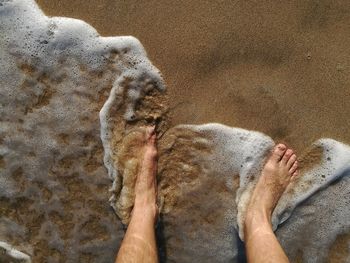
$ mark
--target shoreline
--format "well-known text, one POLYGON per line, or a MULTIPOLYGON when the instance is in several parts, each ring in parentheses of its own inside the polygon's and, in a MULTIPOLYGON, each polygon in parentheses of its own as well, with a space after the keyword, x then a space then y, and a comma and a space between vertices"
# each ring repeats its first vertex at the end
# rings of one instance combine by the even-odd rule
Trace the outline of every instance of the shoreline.
POLYGON ((312 142, 320 138, 328 137, 350 144, 349 122, 350 107, 344 107, 350 96, 347 87, 350 83, 347 59, 350 55, 350 47, 346 45, 350 32, 346 27, 349 23, 342 11, 346 4, 338 1, 329 7, 330 11, 325 12, 322 5, 316 8, 306 3, 298 7, 290 3, 275 4, 271 1, 254 5, 247 3, 233 3, 229 1, 214 2, 200 5, 183 1, 177 2, 165 1, 161 3, 154 1, 143 3, 139 1, 129 1, 128 5, 110 0, 102 0, 97 6, 91 1, 77 0, 73 2, 66 0, 45 1, 39 0, 38 4, 48 16, 67 16, 81 19, 94 26, 101 35, 133 35, 141 41, 154 65, 158 67, 162 73, 168 88, 174 124, 199 124, 211 122, 219 122, 230 126, 259 131, 271 136, 274 140, 284 142, 300 152, 312 142))

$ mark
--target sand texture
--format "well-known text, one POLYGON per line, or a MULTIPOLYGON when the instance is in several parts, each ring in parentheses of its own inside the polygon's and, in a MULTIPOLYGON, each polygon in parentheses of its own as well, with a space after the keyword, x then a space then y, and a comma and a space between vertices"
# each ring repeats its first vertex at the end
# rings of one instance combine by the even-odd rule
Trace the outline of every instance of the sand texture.
POLYGON ((291 262, 350 262, 350 122, 350 108, 347 104, 350 97, 350 1, 200 1, 32 0, 0 0, 0 166, 0 261, 14 258, 11 251, 30 262, 113 262, 128 223, 133 205, 135 176, 139 170, 144 126, 155 125, 157 130, 159 155, 158 178, 158 202, 161 212, 157 228, 157 238, 161 262, 245 262, 242 226, 246 204, 264 161, 275 142, 281 141, 293 148, 299 155, 301 177, 282 197, 273 216, 273 223, 277 235, 291 262))
POLYGON ((274 1, 154 1, 125 1, 103 0, 97 1, 59 0, 45 1, 37 0, 47 15, 64 16, 82 19, 92 25, 102 36, 119 35, 132 35, 139 39, 146 49, 149 57, 160 70, 166 81, 174 115, 174 124, 199 124, 209 122, 218 122, 232 126, 261 131, 275 139, 284 141, 300 152, 312 142, 322 137, 330 137, 350 144, 349 122, 350 110, 348 104, 350 93, 349 85, 350 29, 350 2, 345 0, 299 1, 278 2, 274 1))

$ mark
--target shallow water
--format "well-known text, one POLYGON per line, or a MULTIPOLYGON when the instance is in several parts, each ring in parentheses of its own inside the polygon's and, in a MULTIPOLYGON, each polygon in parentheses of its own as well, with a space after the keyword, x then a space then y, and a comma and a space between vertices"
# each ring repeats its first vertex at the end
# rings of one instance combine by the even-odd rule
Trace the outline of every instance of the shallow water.
MULTIPOLYGON (((40 11, 34 1, 18 1, 1 1, 0 11, 2 32, 6 36, 0 39, 2 72, 1 76, 0 178, 1 200, 0 238, 31 257, 34 262, 112 262, 124 233, 122 224, 109 205, 113 206, 123 223, 127 223, 132 204, 134 182, 140 145, 136 140, 145 125, 156 124, 159 140, 159 203, 162 211, 158 234, 162 260, 169 262, 237 262, 245 256, 238 235, 244 213, 245 204, 263 162, 274 143, 266 134, 215 124, 173 126, 169 107, 172 99, 166 92, 161 75, 148 59, 145 51, 137 39, 130 37, 100 37, 92 27, 79 20, 64 18, 48 18, 40 11)), ((282 198, 274 215, 274 223, 280 240, 292 262, 323 262, 335 260, 349 260, 349 201, 350 196, 349 175, 350 152, 348 146, 330 139, 316 142, 301 154, 302 177, 282 198)))

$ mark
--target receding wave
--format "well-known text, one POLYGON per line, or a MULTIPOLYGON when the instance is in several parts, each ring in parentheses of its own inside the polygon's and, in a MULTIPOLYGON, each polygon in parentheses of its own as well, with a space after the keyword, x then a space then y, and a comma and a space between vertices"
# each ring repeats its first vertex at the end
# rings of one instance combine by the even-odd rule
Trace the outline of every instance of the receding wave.
MULTIPOLYGON (((1 72, 0 77, 0 119, 0 204, 1 208, 0 229, 0 243, 6 259, 39 262, 111 262, 124 231, 120 221, 127 226, 133 206, 134 185, 137 172, 144 129, 148 125, 155 125, 157 130, 159 155, 158 180, 158 201, 161 212, 159 222, 159 245, 165 252, 168 262, 238 262, 244 252, 240 239, 244 239, 242 228, 246 205, 264 162, 275 142, 265 134, 215 123, 199 125, 172 125, 166 87, 158 69, 153 66, 140 42, 132 37, 101 37, 92 27, 80 20, 45 16, 33 0, 0 1, 1 34, 0 43, 1 72), (111 211, 111 204, 117 216, 111 211)), ((300 177, 282 196, 273 214, 273 226, 291 261, 324 262, 333 255, 348 261, 350 254, 339 245, 349 242, 350 216, 349 202, 350 176, 350 146, 330 138, 320 138, 300 155, 300 177)))

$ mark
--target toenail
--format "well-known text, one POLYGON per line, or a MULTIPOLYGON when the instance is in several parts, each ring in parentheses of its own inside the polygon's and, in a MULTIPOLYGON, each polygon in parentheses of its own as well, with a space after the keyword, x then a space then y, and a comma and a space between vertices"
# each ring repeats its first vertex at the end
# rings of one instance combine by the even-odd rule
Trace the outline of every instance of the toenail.
POLYGON ((280 150, 285 150, 286 146, 282 144, 279 144, 278 147, 280 150))

